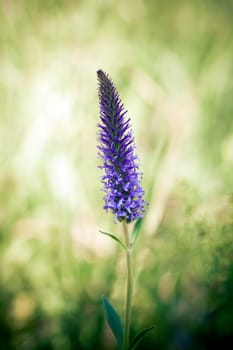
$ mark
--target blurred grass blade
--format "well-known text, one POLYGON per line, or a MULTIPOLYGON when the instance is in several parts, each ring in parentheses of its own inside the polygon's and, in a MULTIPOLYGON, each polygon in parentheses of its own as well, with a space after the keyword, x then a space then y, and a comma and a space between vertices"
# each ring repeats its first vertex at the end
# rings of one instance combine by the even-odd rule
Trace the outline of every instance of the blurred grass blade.
POLYGON ((141 226, 142 222, 142 218, 139 218, 136 222, 134 226, 133 231, 131 237, 131 247, 134 246, 135 243, 139 233, 141 226))
POLYGON ((122 242, 119 238, 112 234, 99 230, 99 232, 110 237, 111 238, 121 245, 124 249, 127 249, 126 245, 122 242))
POLYGON ((120 349, 121 350, 123 346, 123 327, 120 318, 117 313, 116 311, 107 299, 106 297, 103 297, 102 300, 106 316, 108 324, 110 327, 112 331, 115 336, 120 349))
POLYGON ((132 341, 129 347, 129 350, 133 350, 136 349, 137 346, 145 335, 153 329, 154 329, 155 326, 150 326, 152 327, 149 327, 139 332, 132 341))

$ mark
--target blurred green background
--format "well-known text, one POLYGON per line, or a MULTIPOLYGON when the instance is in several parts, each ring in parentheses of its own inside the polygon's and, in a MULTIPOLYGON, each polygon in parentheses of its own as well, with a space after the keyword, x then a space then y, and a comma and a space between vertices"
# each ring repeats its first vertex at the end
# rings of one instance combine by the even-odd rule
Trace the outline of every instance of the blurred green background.
POLYGON ((78 1, 72 0, 0 0, 0 270, 0 348, 6 350, 35 350, 116 349, 116 345, 103 317, 101 295, 106 294, 123 316, 124 306, 125 262, 120 249, 106 237, 98 235, 99 229, 121 235, 121 226, 113 223, 112 215, 104 213, 96 147, 96 125, 98 121, 98 104, 96 72, 100 67, 110 74, 131 117, 137 148, 140 159, 146 198, 150 203, 134 256, 135 285, 132 334, 154 323, 156 329, 144 339, 138 349, 158 349, 169 350, 222 348, 225 339, 233 344, 233 194, 233 2, 229 0, 179 0, 175 1, 161 0, 78 1))

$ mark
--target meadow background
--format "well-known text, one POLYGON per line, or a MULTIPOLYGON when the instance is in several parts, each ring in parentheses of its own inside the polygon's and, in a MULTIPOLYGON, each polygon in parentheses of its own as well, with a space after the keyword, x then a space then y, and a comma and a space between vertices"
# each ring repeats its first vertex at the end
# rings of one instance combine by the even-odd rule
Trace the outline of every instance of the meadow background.
POLYGON ((107 0, 46 0, 0 0, 0 313, 0 348, 6 350, 63 350, 116 349, 115 341, 104 320, 101 302, 102 294, 108 296, 122 316, 124 308, 125 262, 121 249, 107 238, 98 233, 99 229, 121 235, 121 226, 113 223, 113 216, 103 212, 99 164, 96 148, 96 125, 98 121, 98 104, 96 72, 100 67, 111 76, 131 117, 137 148, 141 163, 146 200, 150 203, 136 247, 134 257, 135 285, 132 334, 154 323, 155 329, 142 342, 138 349, 177 350, 190 349, 201 350, 222 347, 225 339, 233 344, 233 175, 233 2, 229 0, 162 0, 107 0))

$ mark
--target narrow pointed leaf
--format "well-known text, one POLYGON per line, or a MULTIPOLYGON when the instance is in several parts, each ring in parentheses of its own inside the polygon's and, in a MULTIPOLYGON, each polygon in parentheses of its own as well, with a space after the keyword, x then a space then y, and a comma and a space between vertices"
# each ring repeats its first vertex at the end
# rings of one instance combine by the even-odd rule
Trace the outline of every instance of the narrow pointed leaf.
POLYGON ((136 349, 137 345, 141 342, 142 338, 149 332, 154 329, 155 326, 150 326, 152 327, 149 327, 139 332, 132 341, 129 347, 129 350, 133 350, 136 349))
POLYGON ((139 233, 141 226, 142 222, 142 218, 139 218, 136 222, 134 226, 131 238, 131 247, 134 246, 135 243, 139 233))
POLYGON ((107 299, 106 297, 103 297, 102 300, 106 316, 108 324, 112 331, 115 336, 116 339, 120 350, 122 350, 123 342, 123 327, 119 316, 116 311, 107 299))
POLYGON ((121 245, 124 249, 127 249, 126 245, 122 242, 119 238, 112 234, 99 230, 99 232, 110 237, 111 238, 121 245))

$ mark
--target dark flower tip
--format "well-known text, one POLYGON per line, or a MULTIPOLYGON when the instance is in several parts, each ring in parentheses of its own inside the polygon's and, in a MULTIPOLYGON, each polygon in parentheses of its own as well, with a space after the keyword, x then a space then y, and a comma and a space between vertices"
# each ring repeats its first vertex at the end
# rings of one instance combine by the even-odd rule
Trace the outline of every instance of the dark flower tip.
POLYGON ((104 200, 104 208, 106 211, 111 210, 114 214, 114 220, 130 222, 143 216, 145 209, 145 202, 143 199, 144 192, 140 186, 140 182, 142 175, 138 170, 139 169, 137 156, 134 153, 135 146, 130 124, 130 119, 126 117, 127 110, 125 110, 118 93, 110 77, 101 70, 97 70, 99 89, 100 122, 98 125, 98 136, 99 146, 98 144, 99 155, 104 163, 99 167, 105 171, 102 177, 103 189, 105 193, 104 200))

